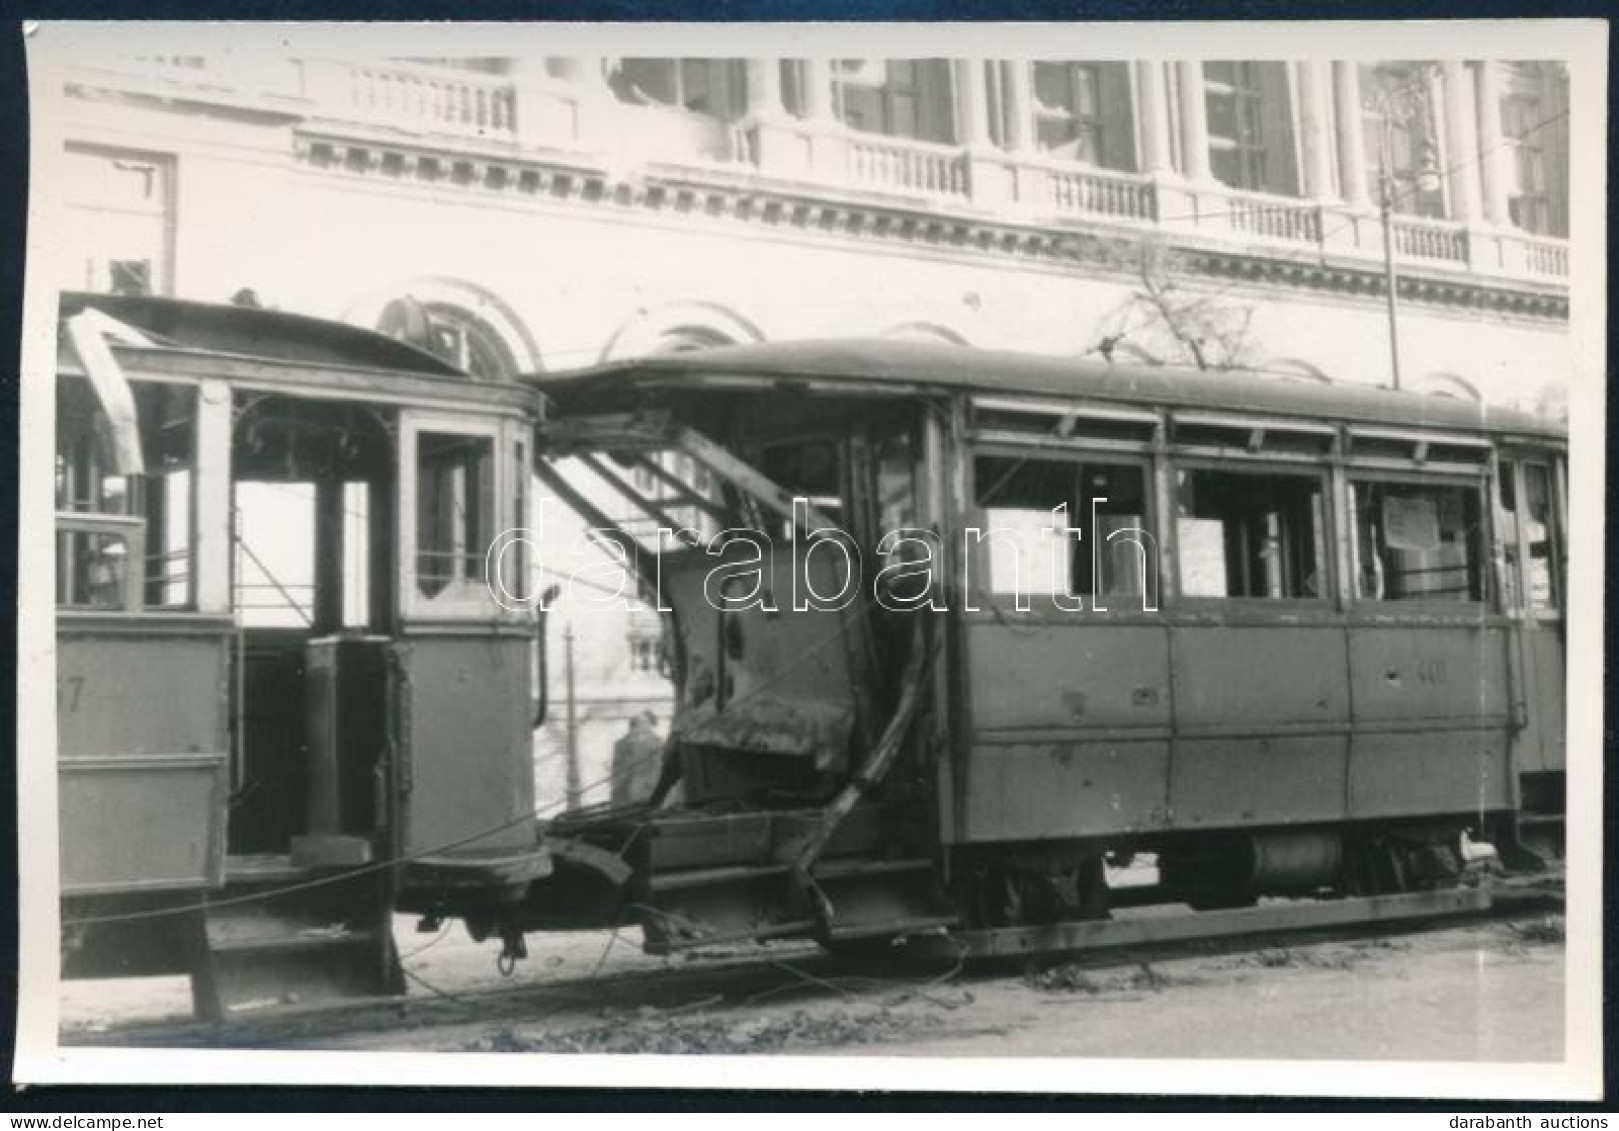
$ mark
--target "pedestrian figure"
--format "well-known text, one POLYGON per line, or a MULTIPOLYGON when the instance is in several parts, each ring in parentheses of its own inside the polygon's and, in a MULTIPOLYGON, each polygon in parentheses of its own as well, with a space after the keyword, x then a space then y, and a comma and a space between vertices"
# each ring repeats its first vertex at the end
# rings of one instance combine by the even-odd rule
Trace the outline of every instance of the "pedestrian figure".
POLYGON ((660 776, 664 742, 656 731, 657 717, 652 711, 643 711, 632 718, 625 734, 613 745, 611 799, 615 807, 645 803, 651 796, 660 776))

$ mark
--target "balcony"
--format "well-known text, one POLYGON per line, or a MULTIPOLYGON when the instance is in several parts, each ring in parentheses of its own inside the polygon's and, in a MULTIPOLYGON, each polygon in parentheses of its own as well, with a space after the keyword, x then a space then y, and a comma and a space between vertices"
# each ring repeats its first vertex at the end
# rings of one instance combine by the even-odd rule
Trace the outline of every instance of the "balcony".
MULTIPOLYGON (((293 112, 313 129, 373 145, 439 146, 490 160, 596 168, 601 176, 675 176, 685 185, 708 183, 802 194, 806 187, 840 200, 1059 233, 1084 228, 1162 231, 1167 237, 1243 253, 1377 267, 1383 256, 1381 223, 1374 212, 1335 201, 1311 201, 1058 161, 1041 154, 967 148, 850 131, 838 123, 786 117, 729 123, 678 108, 622 105, 605 91, 542 74, 505 76, 389 61, 281 60, 240 69, 224 61, 189 56, 127 58, 83 70, 94 82, 69 79, 70 85, 129 89, 171 97, 184 88, 192 99, 293 112)), ((1504 229, 1471 229, 1446 221, 1399 215, 1394 223, 1395 259, 1418 273, 1469 275, 1534 286, 1566 286, 1569 270, 1568 241, 1504 229)))

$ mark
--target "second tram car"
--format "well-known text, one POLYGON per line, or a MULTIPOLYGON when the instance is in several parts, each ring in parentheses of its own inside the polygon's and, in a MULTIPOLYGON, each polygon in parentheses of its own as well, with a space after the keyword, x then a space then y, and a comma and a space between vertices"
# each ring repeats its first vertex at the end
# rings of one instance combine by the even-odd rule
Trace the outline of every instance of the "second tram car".
POLYGON ((539 473, 598 526, 668 617, 678 700, 659 788, 646 806, 569 814, 549 826, 557 866, 519 909, 521 926, 638 923, 654 951, 729 939, 808 936, 836 946, 933 929, 1028 927, 1107 915, 1109 865, 1142 850, 1158 857, 1157 897, 1218 909, 1273 895, 1365 896, 1454 884, 1463 833, 1491 840, 1515 863, 1551 852, 1564 789, 1564 436, 1538 418, 1437 397, 889 342, 796 342, 660 357, 534 382, 555 408, 538 441, 539 473))

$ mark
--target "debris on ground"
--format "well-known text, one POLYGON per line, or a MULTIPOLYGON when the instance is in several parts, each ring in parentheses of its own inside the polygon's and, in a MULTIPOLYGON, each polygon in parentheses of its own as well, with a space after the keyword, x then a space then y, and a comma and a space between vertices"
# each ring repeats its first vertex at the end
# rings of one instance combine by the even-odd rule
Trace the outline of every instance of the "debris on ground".
POLYGON ((843 1011, 820 1013, 798 1010, 784 1016, 721 1017, 638 1019, 632 1027, 618 1022, 560 1033, 522 1033, 505 1027, 462 1046, 461 1051, 480 1052, 601 1053, 685 1055, 770 1053, 809 1047, 875 1043, 905 1036, 919 1021, 881 1008, 865 1012, 843 1011))
POLYGON ((1138 968, 1124 979, 1122 984, 1126 989, 1158 992, 1180 981, 1156 969, 1149 963, 1141 963, 1138 968))
POLYGON ((1560 915, 1548 915, 1544 918, 1521 924, 1515 923, 1509 924, 1521 942, 1537 944, 1562 944, 1566 936, 1564 918, 1560 915))
POLYGON ((1022 979, 1025 986, 1035 990, 1067 994, 1086 994, 1093 995, 1106 993, 1159 992, 1171 986, 1187 984, 1190 980, 1182 976, 1169 974, 1144 961, 1128 972, 1089 970, 1077 963, 1070 962, 1042 969, 1032 963, 1026 968, 1022 979))
POLYGON ((1236 959, 1234 965, 1266 969, 1306 969, 1348 970, 1366 961, 1369 955, 1352 949, 1322 948, 1294 948, 1280 947, 1260 950, 1236 959))
POLYGON ((1075 963, 1065 963, 1042 970, 1032 964, 1025 970, 1023 980, 1029 987, 1042 991, 1095 994, 1103 988, 1085 970, 1075 963))

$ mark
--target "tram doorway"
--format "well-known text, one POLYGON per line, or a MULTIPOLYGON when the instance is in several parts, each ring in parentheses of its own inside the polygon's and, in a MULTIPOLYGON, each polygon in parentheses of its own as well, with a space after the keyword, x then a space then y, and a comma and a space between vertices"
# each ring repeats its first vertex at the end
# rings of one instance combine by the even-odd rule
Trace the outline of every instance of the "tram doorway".
POLYGON ((360 863, 387 834, 388 647, 391 639, 395 462, 391 421, 372 407, 271 396, 238 399, 232 448, 233 490, 232 591, 238 632, 233 659, 233 722, 236 756, 228 850, 233 855, 292 854, 308 865, 360 863))

